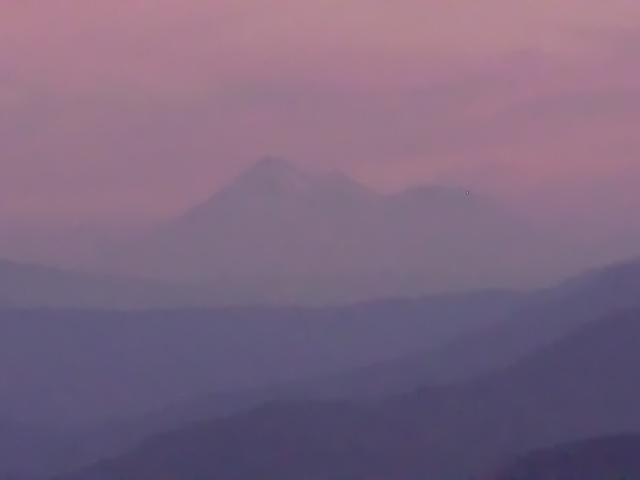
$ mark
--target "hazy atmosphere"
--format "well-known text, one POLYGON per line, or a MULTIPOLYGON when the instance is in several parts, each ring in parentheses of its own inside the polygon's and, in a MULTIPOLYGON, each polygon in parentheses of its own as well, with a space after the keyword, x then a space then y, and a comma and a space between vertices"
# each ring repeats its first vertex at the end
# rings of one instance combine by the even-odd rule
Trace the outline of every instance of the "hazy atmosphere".
MULTIPOLYGON (((266 4, 250 1, 108 1, 21 2, 4 0, 0 17, 1 190, 1 220, 15 232, 57 227, 64 223, 103 224, 113 230, 178 214, 205 198, 263 155, 279 155, 300 166, 341 171, 372 187, 391 192, 418 183, 456 185, 496 196, 535 218, 584 241, 618 243, 628 250, 629 238, 640 231, 634 213, 640 204, 637 122, 640 114, 639 89, 640 7, 633 0, 441 1, 316 1, 308 4, 278 0, 266 4)), ((34 240, 13 242, 13 248, 36 253, 55 247, 34 240)))
POLYGON ((638 0, 0 0, 0 480, 445 480, 640 480, 640 10, 638 0))

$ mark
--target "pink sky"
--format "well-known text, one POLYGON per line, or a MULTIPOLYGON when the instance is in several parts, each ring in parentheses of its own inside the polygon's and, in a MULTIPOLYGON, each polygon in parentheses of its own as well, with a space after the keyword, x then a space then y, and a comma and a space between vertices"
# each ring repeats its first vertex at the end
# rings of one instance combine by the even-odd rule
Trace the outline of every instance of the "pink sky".
POLYGON ((381 189, 396 189, 415 182, 456 183, 510 198, 534 212, 583 213, 585 223, 598 215, 615 223, 610 212, 629 214, 640 206, 640 194, 632 178, 640 178, 640 56, 640 3, 636 0, 331 0, 304 2, 297 0, 66 0, 50 1, 0 0, 0 216, 97 218, 128 215, 160 215, 176 212, 203 198, 263 153, 281 154, 309 167, 341 169, 381 189))

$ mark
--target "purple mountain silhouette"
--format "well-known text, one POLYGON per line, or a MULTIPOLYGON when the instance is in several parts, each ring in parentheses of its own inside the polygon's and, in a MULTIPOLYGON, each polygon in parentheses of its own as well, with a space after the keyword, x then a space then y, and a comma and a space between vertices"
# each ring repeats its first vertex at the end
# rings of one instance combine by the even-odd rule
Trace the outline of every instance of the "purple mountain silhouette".
POLYGON ((265 157, 207 200, 128 245, 111 262, 127 272, 166 279, 197 281, 225 278, 241 282, 271 282, 277 279, 325 279, 327 283, 340 279, 349 279, 352 286, 381 277, 421 280, 421 290, 499 286, 524 283, 539 278, 541 259, 547 259, 551 247, 549 241, 512 213, 491 199, 467 190, 437 186, 425 186, 390 195, 381 194, 340 173, 313 172, 301 169, 278 157, 265 157))

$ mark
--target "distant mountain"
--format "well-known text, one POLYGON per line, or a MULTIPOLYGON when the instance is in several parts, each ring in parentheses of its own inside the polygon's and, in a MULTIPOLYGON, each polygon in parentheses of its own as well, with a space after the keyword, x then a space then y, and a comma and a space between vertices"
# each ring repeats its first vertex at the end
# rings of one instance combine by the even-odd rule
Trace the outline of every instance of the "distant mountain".
POLYGON ((7 442, 17 445, 45 444, 41 448, 27 448, 5 465, 0 459, 0 473, 9 464, 13 473, 32 474, 67 470, 131 448, 147 435, 226 415, 290 394, 289 387, 305 377, 314 385, 313 378, 333 371, 342 371, 439 345, 468 330, 494 323, 517 307, 529 295, 517 292, 483 292, 370 302, 351 306, 316 309, 260 307, 139 311, 122 312, 103 310, 0 310, 0 417, 18 419, 51 426, 63 431, 43 437, 36 432, 28 441, 7 431, 7 442))
POLYGON ((147 435, 230 414, 273 400, 379 400, 427 385, 446 384, 467 379, 507 366, 616 310, 640 304, 640 264, 627 263, 587 272, 554 288, 533 293, 492 292, 377 301, 350 306, 315 309, 299 308, 237 308, 126 313, 80 311, 4 313, 0 343, 5 374, 17 375, 6 367, 28 365, 28 374, 21 373, 21 387, 9 389, 1 396, 6 416, 64 422, 129 415, 85 431, 66 457, 65 465, 76 466, 106 454, 116 454, 130 448, 147 435), (88 375, 79 375, 74 368, 77 358, 82 358, 88 375), (222 374, 231 368, 234 380, 222 374))
POLYGON ((0 416, 60 426, 101 422, 110 418, 135 416, 154 411, 167 404, 209 392, 235 392, 249 390, 250 397, 261 398, 250 391, 274 384, 351 369, 444 344, 463 332, 491 324, 513 311, 528 295, 517 292, 486 292, 425 297, 414 299, 384 300, 348 306, 319 308, 250 307, 129 311, 79 309, 57 310, 0 310, 0 416))
POLYGON ((438 186, 426 186, 391 195, 376 192, 339 173, 313 173, 298 168, 282 159, 267 156, 206 201, 128 245, 109 258, 109 267, 116 265, 122 270, 159 278, 235 283, 238 290, 245 290, 247 295, 272 290, 287 298, 318 298, 351 300, 431 290, 483 288, 534 283, 553 270, 549 255, 554 252, 550 241, 501 205, 474 192, 438 186))
POLYGON ((371 377, 380 377, 386 369, 386 377, 396 378, 407 377, 417 370, 434 383, 446 383, 465 380, 509 365, 540 348, 553 342, 603 316, 618 310, 640 306, 640 260, 594 269, 570 279, 554 287, 536 292, 517 310, 497 324, 462 335, 450 343, 434 350, 399 360, 393 364, 387 363, 377 376, 372 369, 367 373, 371 377))
POLYGON ((632 309, 605 317, 529 356, 511 367, 457 386, 424 389, 381 402, 365 404, 324 401, 274 402, 227 418, 193 425, 175 432, 154 436, 126 455, 104 461, 65 479, 82 480, 102 475, 106 478, 241 478, 245 480, 275 478, 283 480, 345 478, 363 479, 468 478, 491 470, 508 459, 535 448, 583 438, 640 430, 640 386, 636 378, 640 367, 640 309, 632 309))
POLYGON ((640 265, 629 263, 592 271, 545 291, 528 293, 489 292, 379 301, 346 307, 314 309, 243 308, 239 309, 189 310, 126 315, 110 312, 88 312, 29 313, 29 317, 19 317, 22 325, 32 323, 32 329, 4 330, 2 336, 6 340, 4 365, 30 365, 30 372, 22 382, 35 396, 25 396, 20 389, 12 389, 13 407, 9 407, 5 394, 5 413, 41 419, 57 418, 65 422, 91 414, 93 419, 106 418, 109 406, 112 415, 131 414, 130 418, 107 423, 83 432, 83 440, 72 449, 64 464, 78 465, 105 454, 121 453, 147 435, 234 413, 268 401, 280 399, 350 400, 381 399, 426 385, 435 385, 467 379, 506 366, 615 310, 640 304, 640 265), (19 331, 22 339, 41 337, 48 322, 53 330, 35 348, 19 350, 23 357, 7 356, 19 331), (83 357, 88 370, 100 375, 64 377, 62 367, 73 364, 75 357, 83 357), (237 383, 222 382, 213 378, 227 365, 233 365, 237 383), (59 384, 67 384, 76 393, 65 401, 66 410, 57 406, 61 393, 59 384), (261 352, 260 360, 253 367, 242 360, 261 352), (70 352, 68 361, 55 360, 56 350, 70 352), (245 389, 247 378, 261 377, 262 383, 245 389), (158 389, 163 384, 181 395, 180 399, 158 389), (165 373, 154 384, 149 383, 158 367, 165 373), (23 353, 37 350, 40 364, 23 353), (351 357, 337 357, 334 353, 351 351, 351 357), (221 348, 229 343, 238 344, 237 349, 221 348), (296 345, 301 348, 316 353, 302 355, 296 345), (208 364, 207 375, 196 365, 208 364), (85 352, 99 351, 103 360, 85 352), (120 392, 120 400, 108 393, 114 390, 120 392), (49 384, 45 379, 52 376, 56 383, 49 384), (227 323, 236 322, 237 331, 227 323), (291 325, 305 326, 294 331, 291 325), (131 326, 121 320, 131 318, 131 326), (312 349, 308 339, 315 339, 312 349))
POLYGON ((640 433, 611 436, 573 442, 542 449, 523 456, 494 475, 487 476, 487 480, 607 480, 619 479, 632 480, 640 479, 640 433))
POLYGON ((277 387, 278 394, 287 398, 348 399, 382 397, 411 390, 420 385, 436 385, 463 381, 512 364, 521 358, 571 333, 603 316, 622 309, 640 306, 640 262, 629 262, 592 270, 561 283, 555 287, 526 294, 513 310, 499 321, 467 331, 443 345, 337 374, 295 382, 277 387))

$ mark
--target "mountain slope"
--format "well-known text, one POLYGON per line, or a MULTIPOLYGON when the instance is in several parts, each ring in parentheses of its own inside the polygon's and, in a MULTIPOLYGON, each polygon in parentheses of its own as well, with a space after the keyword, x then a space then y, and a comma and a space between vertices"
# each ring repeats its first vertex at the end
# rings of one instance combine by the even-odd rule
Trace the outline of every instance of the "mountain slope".
MULTIPOLYGON (((119 453, 146 435, 176 428, 189 423, 228 415, 270 400, 283 399, 305 399, 350 400, 378 399, 409 391, 420 385, 435 385, 478 376, 482 373, 511 364, 523 356, 564 336, 615 310, 640 303, 640 271, 634 262, 600 269, 564 283, 553 289, 512 298, 511 294, 487 293, 460 297, 455 295, 417 300, 396 300, 364 304, 351 309, 350 318, 374 318, 403 319, 402 325, 420 311, 434 319, 433 328, 459 318, 474 317, 474 313, 499 314, 504 305, 505 320, 489 327, 480 314, 465 326, 478 331, 452 343, 446 343, 439 349, 423 351, 343 372, 282 383, 277 382, 268 387, 224 393, 204 393, 172 403, 154 413, 124 422, 104 426, 92 432, 81 444, 90 447, 89 451, 119 453), (496 309, 488 308, 495 301, 496 309)), ((93 456, 79 451, 72 465, 93 456)), ((374 321, 370 325, 383 336, 382 326, 374 321)))
POLYGON ((250 479, 279 478, 284 480, 339 477, 364 478, 452 478, 478 475, 495 467, 506 459, 540 446, 584 438, 640 429, 640 390, 637 380, 640 356, 640 308, 606 317, 528 357, 512 367, 462 385, 445 388, 429 388, 383 402, 366 405, 336 402, 285 402, 268 404, 248 412, 154 437, 127 455, 104 462, 68 478, 80 480, 104 473, 109 478, 127 478, 138 480, 150 478, 223 477, 250 479))
POLYGON ((640 268, 633 262, 588 273, 548 291, 529 294, 491 292, 381 301, 346 307, 318 309, 292 309, 254 308, 124 314, 111 312, 57 312, 4 314, 2 336, 5 371, 9 365, 30 365, 29 375, 22 374, 23 386, 32 386, 34 397, 19 395, 20 389, 11 388, 12 408, 6 392, 1 395, 6 414, 70 420, 91 413, 92 418, 104 418, 103 399, 107 399, 113 415, 159 409, 155 412, 82 432, 82 440, 74 443, 63 463, 71 468, 106 454, 116 454, 136 444, 143 436, 180 427, 191 422, 225 416, 273 399, 350 399, 381 398, 413 390, 416 386, 469 378, 512 362, 596 320, 597 316, 640 302, 640 268), (258 367, 266 387, 247 389, 199 374, 215 375, 230 362, 241 379, 258 367), (71 364, 79 355, 83 358, 90 376, 74 375, 65 381, 51 368, 71 364), (278 373, 280 364, 272 358, 275 351, 286 365, 295 364, 299 371, 295 376, 308 378, 287 382, 278 373), (238 338, 245 338, 246 348, 235 352, 219 347, 237 342, 226 322, 233 321, 238 327, 238 338), (28 349, 20 348, 21 358, 9 355, 15 345, 25 345, 25 325, 39 341, 28 349), (60 385, 68 384, 75 394, 65 402, 71 409, 59 409, 60 385), (314 355, 301 355, 294 347, 298 342, 309 351, 309 339, 315 339, 314 355), (471 328, 479 331, 461 341, 450 343, 446 340, 471 328), (301 358, 316 362, 315 366, 344 373, 322 375, 309 363, 302 365, 301 358), (350 371, 355 361, 367 364, 383 358, 400 355, 397 360, 385 360, 350 371), (337 355, 340 351, 366 354, 358 360, 337 355), (30 351, 39 352, 40 367, 23 354, 30 351), (53 385, 35 374, 46 366, 53 385), (244 351, 256 360, 242 368, 244 351), (261 338, 269 348, 262 348, 249 338, 261 338), (68 352, 68 363, 57 357, 60 351, 68 352), (295 324, 305 326, 293 332, 284 327, 295 324), (442 350, 422 351, 443 342, 442 350), (340 359, 340 365, 330 363, 328 354, 340 359), (205 373, 196 366, 204 362, 209 366, 205 373), (184 394, 184 398, 172 403, 175 393, 184 394), (152 381, 157 370, 164 372, 157 380, 152 381), (421 350, 414 354, 401 355, 411 349, 421 350), (205 393, 209 389, 231 391, 205 393), (47 324, 58 333, 49 334, 47 324), (263 336, 271 329, 275 335, 263 336), (385 342, 387 351, 379 350, 385 342), (122 322, 126 317, 135 322, 122 322), (120 392, 116 399, 112 391, 120 392))
MULTIPOLYGON (((58 472, 85 465, 105 455, 115 455, 135 446, 144 436, 236 412, 288 394, 299 378, 307 378, 303 392, 315 395, 313 378, 328 372, 342 371, 443 343, 464 331, 492 323, 517 308, 528 294, 490 291, 468 294, 379 301, 344 307, 316 309, 286 308, 247 308, 191 309, 126 312, 87 310, 0 310, 0 417, 19 419, 75 430, 55 437, 39 449, 24 448, 24 455, 11 455, 14 473, 42 473, 42 469, 58 472)), ((18 441, 7 432, 7 442, 18 441)))
POLYGON ((502 286, 508 282, 525 283, 540 274, 543 256, 550 254, 550 242, 532 228, 496 203, 473 192, 445 187, 422 187, 391 195, 380 194, 340 174, 306 172, 281 159, 267 157, 239 176, 235 181, 201 204, 128 246, 115 256, 121 268, 156 277, 206 280, 225 279, 241 288, 268 289, 270 284, 281 282, 281 295, 293 288, 299 296, 312 291, 320 297, 324 290, 348 298, 369 298, 373 295, 400 294, 407 286, 424 290, 502 286), (333 289, 331 282, 341 284, 333 289), (387 277, 399 279, 391 283, 387 277))
POLYGON ((640 434, 623 434, 568 443, 535 451, 521 457, 495 475, 487 476, 487 480, 554 480, 558 479, 569 480, 585 480, 640 479, 640 434))
MULTIPOLYGON (((147 435, 180 427, 186 424, 228 415, 270 400, 283 399, 378 399, 413 390, 420 385, 435 385, 467 378, 510 364, 529 353, 579 329, 611 311, 640 303, 640 270, 634 262, 591 272, 546 291, 520 295, 506 292, 494 292, 373 302, 346 308, 320 309, 243 309, 226 311, 238 322, 245 338, 253 331, 251 312, 261 316, 267 329, 276 328, 271 315, 284 316, 309 327, 305 338, 317 337, 320 331, 312 328, 308 321, 327 322, 333 326, 326 330, 326 338, 345 339, 353 337, 343 348, 357 350, 360 342, 377 342, 376 337, 390 343, 401 340, 396 334, 404 330, 418 342, 404 348, 428 347, 442 340, 443 347, 400 356, 395 360, 386 360, 354 369, 346 362, 332 368, 341 373, 318 375, 306 370, 308 378, 282 383, 278 377, 261 374, 266 382, 273 381, 272 385, 251 389, 237 389, 228 393, 215 392, 187 395, 181 400, 169 403, 155 412, 120 422, 110 423, 85 433, 67 464, 78 465, 101 454, 122 452, 147 435), (449 338, 468 329, 478 330, 460 341, 446 342, 442 335, 449 331, 449 338), (343 323, 342 333, 336 328, 343 323)), ((189 338, 207 339, 203 345, 218 345, 214 331, 224 331, 213 327, 210 333, 194 328, 193 322, 196 317, 190 314, 176 319, 176 329, 170 328, 165 332, 172 338, 179 328, 189 338)), ((266 336, 265 340, 280 356, 293 350, 287 344, 266 336)), ((314 350, 320 355, 324 349, 336 353, 334 344, 320 342, 314 350)), ((212 373, 230 360, 207 360, 212 373)), ((132 382, 116 376, 120 391, 129 391, 132 382)), ((138 343, 144 329, 139 332, 129 331, 120 333, 138 343)), ((162 325, 173 324, 167 316, 150 316, 162 325)), ((226 315, 211 310, 210 314, 220 322, 226 315)), ((172 358, 187 360, 183 353, 173 350, 172 358)), ((144 388, 145 382, 133 381, 139 391, 144 388)), ((151 365, 162 365, 161 361, 149 359, 151 365)), ((260 362, 266 365, 273 363, 266 357, 260 362)), ((94 387, 92 391, 109 391, 102 387, 94 387)), ((291 352, 300 364, 301 355, 291 352)), ((174 340, 161 340, 171 346, 174 340)), ((228 330, 223 342, 230 339, 228 330)), ((182 376, 188 379, 194 372, 182 376)), ((151 399, 158 400, 157 392, 151 399)), ((138 325, 144 319, 138 316, 138 325)), ((91 371, 100 371, 97 365, 91 371)), ((150 373, 141 373, 142 379, 150 373)), ((166 383, 174 381, 167 376, 166 383)))
POLYGON ((425 377, 436 383, 441 382, 461 381, 506 366, 544 346, 553 342, 598 318, 617 310, 640 306, 640 262, 634 261, 591 270, 551 288, 534 293, 520 308, 502 321, 487 328, 461 335, 452 342, 440 348, 401 361, 392 371, 400 374, 400 369, 414 368, 419 364, 425 377))
POLYGON ((131 311, 127 312, 83 309, 67 310, 0 310, 0 416, 63 425, 87 422, 94 423, 113 417, 136 415, 152 411, 165 404, 207 392, 249 390, 280 382, 345 370, 446 343, 462 332, 495 322, 515 309, 527 295, 516 292, 481 292, 472 294, 437 296, 414 299, 380 301, 349 306, 316 309, 264 307, 131 311))
POLYGON ((549 344, 603 316, 619 310, 636 306, 640 308, 640 262, 630 262, 597 269, 578 276, 549 289, 528 294, 514 310, 498 322, 466 332, 439 347, 322 378, 311 379, 282 387, 281 392, 291 398, 327 398, 344 399, 383 396, 410 390, 422 384, 436 385, 466 380, 509 365, 540 348, 549 344))

